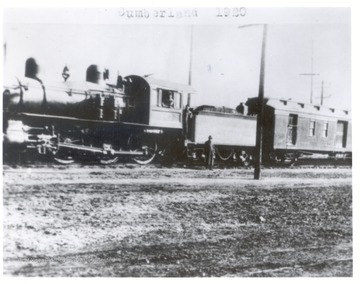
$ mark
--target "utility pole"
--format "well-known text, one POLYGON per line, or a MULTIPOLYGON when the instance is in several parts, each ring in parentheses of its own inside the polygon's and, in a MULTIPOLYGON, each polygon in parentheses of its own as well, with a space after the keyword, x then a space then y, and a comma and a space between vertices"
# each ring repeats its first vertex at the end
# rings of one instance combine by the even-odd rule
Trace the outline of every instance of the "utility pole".
MULTIPOLYGON (((254 179, 259 180, 261 176, 262 153, 263 137, 263 127, 264 105, 264 90, 265 68, 266 42, 267 34, 267 24, 261 24, 263 27, 262 48, 261 51, 260 76, 259 89, 257 104, 258 108, 257 116, 256 139, 256 144, 254 156, 255 156, 254 165, 254 179)), ((254 26, 258 26, 260 24, 251 24, 247 25, 243 25, 237 28, 245 28, 254 26)))
POLYGON ((320 98, 320 105, 322 106, 324 102, 324 99, 330 98, 331 96, 331 94, 327 96, 325 96, 325 89, 327 86, 325 84, 324 80, 322 80, 321 87, 321 93, 320 97, 317 97, 315 98, 318 99, 320 98))
POLYGON ((263 126, 264 104, 264 90, 265 68, 266 43, 267 31, 267 26, 268 25, 264 24, 263 31, 262 46, 261 55, 260 78, 259 88, 258 101, 258 106, 259 108, 257 116, 257 122, 256 141, 255 158, 254 179, 259 180, 261 176, 262 153, 263 137, 263 126))
POLYGON ((321 92, 321 100, 320 105, 322 106, 323 105, 324 91, 324 82, 322 79, 321 92))
MULTIPOLYGON (((193 26, 192 24, 191 29, 190 47, 190 53, 189 66, 189 70, 188 85, 191 86, 192 80, 192 62, 193 44, 193 26)), ((188 93, 187 102, 188 105, 190 105, 191 95, 192 94, 188 93)))
POLYGON ((310 81, 310 104, 312 104, 313 100, 313 76, 319 75, 318 73, 314 73, 313 70, 313 42, 312 40, 311 47, 311 72, 309 73, 305 73, 299 74, 305 76, 310 76, 311 80, 310 81))

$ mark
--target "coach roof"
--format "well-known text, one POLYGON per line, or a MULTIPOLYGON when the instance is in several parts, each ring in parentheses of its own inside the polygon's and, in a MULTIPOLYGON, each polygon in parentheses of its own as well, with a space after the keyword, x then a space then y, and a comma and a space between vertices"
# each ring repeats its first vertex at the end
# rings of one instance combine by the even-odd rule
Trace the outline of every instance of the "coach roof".
MULTIPOLYGON (((351 120, 351 111, 347 110, 336 109, 334 108, 317 105, 310 104, 306 103, 298 102, 291 100, 271 98, 264 98, 265 105, 273 108, 276 110, 280 110, 290 112, 295 112, 312 114, 317 115, 342 118, 347 120, 351 120)), ((249 98, 246 105, 250 107, 254 107, 254 105, 257 101, 257 97, 253 98, 249 98)))

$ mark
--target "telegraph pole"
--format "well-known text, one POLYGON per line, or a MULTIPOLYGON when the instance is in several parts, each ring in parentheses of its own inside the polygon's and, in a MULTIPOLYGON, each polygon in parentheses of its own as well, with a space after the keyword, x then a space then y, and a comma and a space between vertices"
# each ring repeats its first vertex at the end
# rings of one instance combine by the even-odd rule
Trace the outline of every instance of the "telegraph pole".
POLYGON ((257 122, 256 141, 255 158, 254 179, 259 180, 261 176, 262 153, 263 137, 263 126, 264 104, 264 90, 265 68, 265 58, 267 30, 267 26, 268 25, 264 24, 263 32, 262 45, 261 55, 260 78, 259 88, 258 101, 258 107, 257 122))
POLYGON ((324 99, 330 98, 331 96, 331 94, 327 96, 325 96, 325 89, 327 86, 325 84, 324 80, 322 80, 321 87, 321 93, 320 97, 317 97, 315 98, 318 99, 320 98, 320 105, 322 106, 324 102, 324 99))
MULTIPOLYGON (((263 137, 263 127, 264 105, 264 90, 265 68, 266 42, 267 34, 267 24, 263 24, 263 29, 262 46, 261 53, 260 76, 259 89, 257 105, 258 107, 257 116, 256 139, 256 144, 254 156, 255 156, 254 165, 254 179, 259 180, 261 176, 262 153, 263 137)), ((257 24, 250 24, 248 25, 239 26, 239 28, 245 28, 259 25, 257 24)))
POLYGON ((319 75, 318 73, 314 73, 313 70, 313 42, 312 40, 311 47, 311 72, 309 73, 305 73, 299 74, 305 76, 310 76, 311 80, 310 81, 310 104, 312 104, 313 100, 313 76, 319 75))

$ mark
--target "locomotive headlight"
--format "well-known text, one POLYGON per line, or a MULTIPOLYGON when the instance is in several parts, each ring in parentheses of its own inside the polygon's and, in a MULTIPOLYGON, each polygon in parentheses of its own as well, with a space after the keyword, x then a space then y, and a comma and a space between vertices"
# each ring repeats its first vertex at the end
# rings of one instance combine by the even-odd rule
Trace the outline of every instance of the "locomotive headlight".
POLYGON ((13 120, 9 120, 8 125, 8 126, 4 140, 9 143, 14 143, 21 144, 26 142, 28 137, 27 133, 24 130, 24 124, 20 121, 13 120))

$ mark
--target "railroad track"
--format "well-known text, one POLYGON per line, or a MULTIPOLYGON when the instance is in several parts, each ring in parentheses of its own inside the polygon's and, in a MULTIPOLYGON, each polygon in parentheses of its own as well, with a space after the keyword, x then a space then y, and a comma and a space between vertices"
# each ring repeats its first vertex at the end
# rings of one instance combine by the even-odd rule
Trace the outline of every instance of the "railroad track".
MULTIPOLYGON (((151 169, 160 167, 169 168, 205 169, 206 165, 202 162, 198 161, 188 162, 178 162, 171 164, 165 164, 160 161, 158 161, 148 165, 140 165, 134 162, 128 160, 120 161, 120 162, 108 165, 103 165, 90 162, 76 163, 69 165, 62 165, 53 161, 41 160, 35 161, 25 161, 9 162, 5 161, 3 165, 6 167, 14 168, 19 167, 40 168, 44 167, 61 168, 79 168, 83 167, 106 168, 147 168, 151 169)), ((352 168, 352 160, 318 159, 305 159, 303 160, 298 160, 296 164, 281 164, 263 165, 262 169, 328 169, 332 169, 336 168, 347 169, 352 168)), ((217 169, 252 169, 252 166, 245 167, 231 162, 216 161, 214 168, 217 169)))

